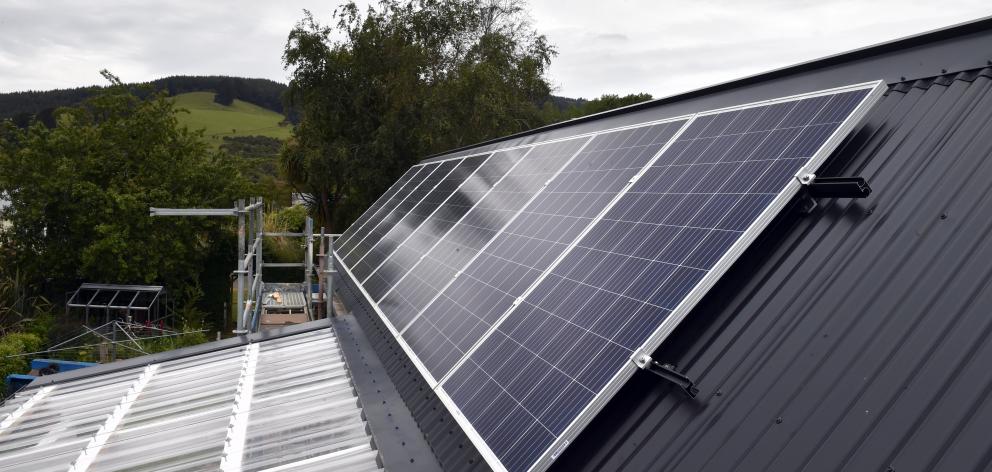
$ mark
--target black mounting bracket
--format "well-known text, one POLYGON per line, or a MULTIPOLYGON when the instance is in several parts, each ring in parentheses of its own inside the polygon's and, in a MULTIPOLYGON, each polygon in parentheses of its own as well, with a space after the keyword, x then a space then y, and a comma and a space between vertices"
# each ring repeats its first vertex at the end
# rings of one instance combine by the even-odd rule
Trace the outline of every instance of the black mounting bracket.
POLYGON ((649 355, 642 355, 637 358, 635 364, 642 369, 652 373, 670 382, 675 384, 687 395, 691 398, 695 398, 699 391, 694 382, 688 377, 682 373, 676 370, 676 366, 669 364, 661 364, 654 361, 649 355))
POLYGON ((802 211, 807 214, 812 212, 817 206, 816 198, 867 198, 871 193, 871 188, 865 179, 861 177, 818 177, 813 174, 805 174, 797 177, 805 190, 802 196, 803 206, 802 211))

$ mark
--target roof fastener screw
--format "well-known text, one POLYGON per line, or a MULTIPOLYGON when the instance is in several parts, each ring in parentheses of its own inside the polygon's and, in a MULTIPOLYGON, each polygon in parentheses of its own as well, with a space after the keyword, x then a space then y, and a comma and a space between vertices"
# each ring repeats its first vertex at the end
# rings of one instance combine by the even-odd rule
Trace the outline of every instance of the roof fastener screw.
POLYGON ((942 213, 940 216, 940 219, 944 220, 947 219, 947 215, 946 213, 942 213))
POLYGON ((781 417, 779 417, 775 419, 776 424, 781 424, 783 422, 783 418, 781 417))
POLYGON ((947 73, 947 69, 941 69, 941 73, 944 74, 946 74, 947 73))

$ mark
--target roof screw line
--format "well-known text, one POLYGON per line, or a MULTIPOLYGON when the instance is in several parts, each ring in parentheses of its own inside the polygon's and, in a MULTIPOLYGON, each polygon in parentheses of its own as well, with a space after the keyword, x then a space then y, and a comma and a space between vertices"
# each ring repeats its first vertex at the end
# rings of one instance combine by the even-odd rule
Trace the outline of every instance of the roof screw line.
POLYGON ((248 345, 242 358, 240 379, 235 392, 235 398, 228 427, 221 459, 220 469, 225 472, 232 472, 241 470, 247 431, 247 425, 253 393, 255 374, 259 353, 259 344, 253 343, 248 345))
POLYGON ((0 423, 0 433, 11 426, 31 408, 49 394, 53 390, 54 386, 47 386, 34 393, 31 397, 12 412, 7 415, 0 423))
POLYGON ((96 457, 120 424, 132 405, 154 375, 158 368, 159 364, 151 364, 145 368, 134 383, 128 389, 124 397, 99 428, 93 437, 89 440, 84 449, 71 465, 67 472, 84 472, 91 466, 96 457))

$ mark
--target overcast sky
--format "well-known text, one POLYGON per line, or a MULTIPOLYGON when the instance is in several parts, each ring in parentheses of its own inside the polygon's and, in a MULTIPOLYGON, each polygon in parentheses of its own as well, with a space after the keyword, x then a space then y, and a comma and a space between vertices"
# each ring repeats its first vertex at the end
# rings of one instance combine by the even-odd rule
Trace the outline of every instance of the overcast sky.
MULTIPOLYGON (((559 52, 550 74, 559 95, 590 98, 606 93, 647 92, 660 97, 762 71, 985 16, 992 15, 992 5, 986 0, 926 1, 888 0, 716 0, 531 0, 532 17, 537 30, 547 35, 559 52)), ((319 18, 328 19, 337 2, 309 0, 174 0, 169 2, 109 0, 0 0, 0 92, 71 87, 103 83, 98 71, 106 67, 127 82, 145 81, 169 75, 229 75, 267 78, 285 82, 287 75, 280 62, 287 33, 307 8, 319 18)))

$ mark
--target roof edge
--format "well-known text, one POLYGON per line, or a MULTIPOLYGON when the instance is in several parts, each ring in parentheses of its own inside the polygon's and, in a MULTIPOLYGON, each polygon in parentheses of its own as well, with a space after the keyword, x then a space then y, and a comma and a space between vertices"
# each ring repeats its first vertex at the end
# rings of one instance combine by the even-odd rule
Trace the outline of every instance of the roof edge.
POLYGON ((42 387, 69 381, 78 380, 107 374, 155 363, 165 362, 242 346, 252 343, 266 341, 331 327, 331 319, 322 319, 303 323, 224 339, 187 347, 166 351, 81 369, 45 376, 38 377, 32 382, 16 393, 24 393, 42 387))

